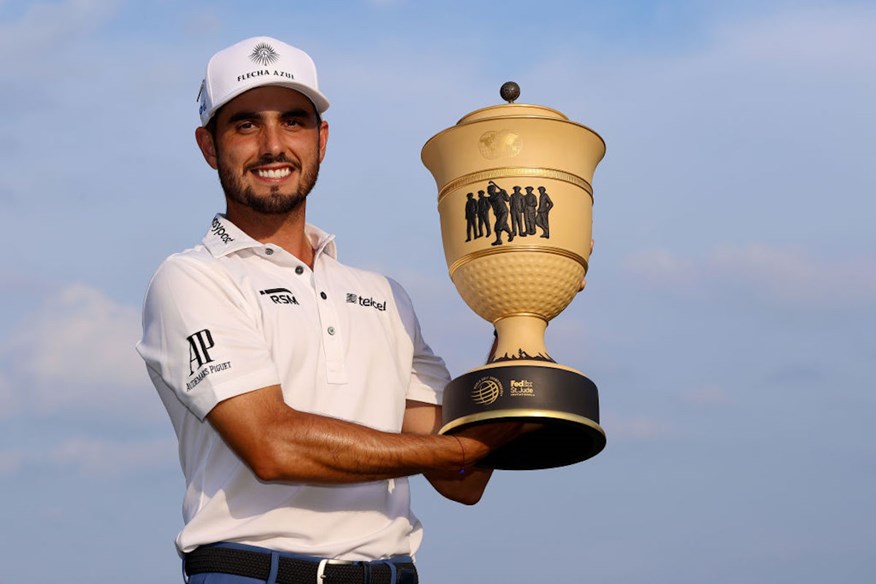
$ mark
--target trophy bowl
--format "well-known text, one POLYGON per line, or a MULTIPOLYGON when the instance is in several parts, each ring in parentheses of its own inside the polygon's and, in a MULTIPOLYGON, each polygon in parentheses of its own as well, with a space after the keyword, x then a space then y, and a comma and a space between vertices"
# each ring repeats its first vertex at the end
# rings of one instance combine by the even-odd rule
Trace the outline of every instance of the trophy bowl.
POLYGON ((600 425, 597 386, 583 374, 553 360, 544 344, 547 323, 563 311, 576 296, 587 271, 592 239, 593 172, 605 153, 605 143, 597 133, 548 107, 513 103, 520 91, 514 82, 503 84, 500 94, 508 103, 476 110, 426 141, 420 158, 436 180, 442 237, 449 275, 463 300, 474 312, 494 325, 498 338, 489 362, 452 380, 444 390, 442 434, 453 433, 474 425, 506 421, 532 422, 536 428, 487 456, 480 464, 491 468, 520 470, 559 467, 582 461, 598 454, 607 443, 600 425))

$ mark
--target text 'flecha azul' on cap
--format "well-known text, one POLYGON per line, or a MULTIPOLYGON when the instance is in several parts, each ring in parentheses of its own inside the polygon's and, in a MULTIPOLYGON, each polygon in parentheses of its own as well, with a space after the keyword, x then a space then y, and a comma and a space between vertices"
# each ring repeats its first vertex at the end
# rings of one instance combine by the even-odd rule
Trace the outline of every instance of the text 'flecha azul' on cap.
POLYGON ((216 53, 209 61, 198 97, 201 123, 205 127, 218 109, 236 97, 253 88, 270 85, 286 87, 298 91, 310 99, 320 115, 329 108, 329 102, 318 88, 316 67, 310 56, 301 50, 271 37, 254 37, 240 42, 216 53))

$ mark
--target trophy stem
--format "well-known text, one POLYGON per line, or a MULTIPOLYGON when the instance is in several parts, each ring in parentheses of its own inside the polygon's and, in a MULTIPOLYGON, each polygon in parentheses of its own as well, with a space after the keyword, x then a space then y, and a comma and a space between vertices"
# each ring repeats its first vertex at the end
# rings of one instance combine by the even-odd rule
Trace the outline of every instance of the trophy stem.
POLYGON ((533 360, 554 362, 548 353, 545 344, 545 333, 548 322, 543 318, 534 314, 513 314, 496 320, 494 324, 497 334, 497 346, 492 361, 523 360, 533 360))

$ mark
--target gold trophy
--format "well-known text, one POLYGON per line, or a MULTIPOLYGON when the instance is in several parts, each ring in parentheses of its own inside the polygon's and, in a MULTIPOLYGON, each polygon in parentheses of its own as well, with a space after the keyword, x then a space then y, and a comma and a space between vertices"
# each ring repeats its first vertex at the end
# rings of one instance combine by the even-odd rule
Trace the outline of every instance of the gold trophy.
POLYGON ((591 184, 595 168, 605 154, 605 143, 597 133, 549 107, 514 103, 521 91, 515 82, 504 83, 499 93, 507 103, 476 110, 430 139, 422 148, 422 160, 436 181, 443 242, 450 277, 468 307, 495 326, 497 347, 489 362, 454 379, 445 389, 442 433, 452 433, 473 425, 512 420, 535 423, 537 428, 491 454, 482 464, 497 469, 536 469, 566 466, 599 454, 607 441, 600 425, 597 386, 582 373, 552 360, 543 340, 548 322, 564 310, 577 294, 587 270, 591 246, 593 192, 591 184))

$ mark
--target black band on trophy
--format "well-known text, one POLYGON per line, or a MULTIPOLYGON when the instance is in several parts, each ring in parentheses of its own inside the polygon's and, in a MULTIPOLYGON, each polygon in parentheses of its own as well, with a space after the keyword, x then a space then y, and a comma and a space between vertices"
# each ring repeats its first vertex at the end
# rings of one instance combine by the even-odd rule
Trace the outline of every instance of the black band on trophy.
POLYGON ((571 370, 533 365, 507 365, 499 367, 484 368, 467 373, 453 380, 445 389, 443 409, 445 420, 453 420, 442 428, 441 433, 452 433, 473 425, 499 421, 519 421, 542 425, 540 429, 528 433, 481 461, 480 465, 500 469, 534 469, 564 466, 585 460, 599 453, 605 446, 605 434, 599 426, 598 392, 594 383, 584 375, 571 370))

